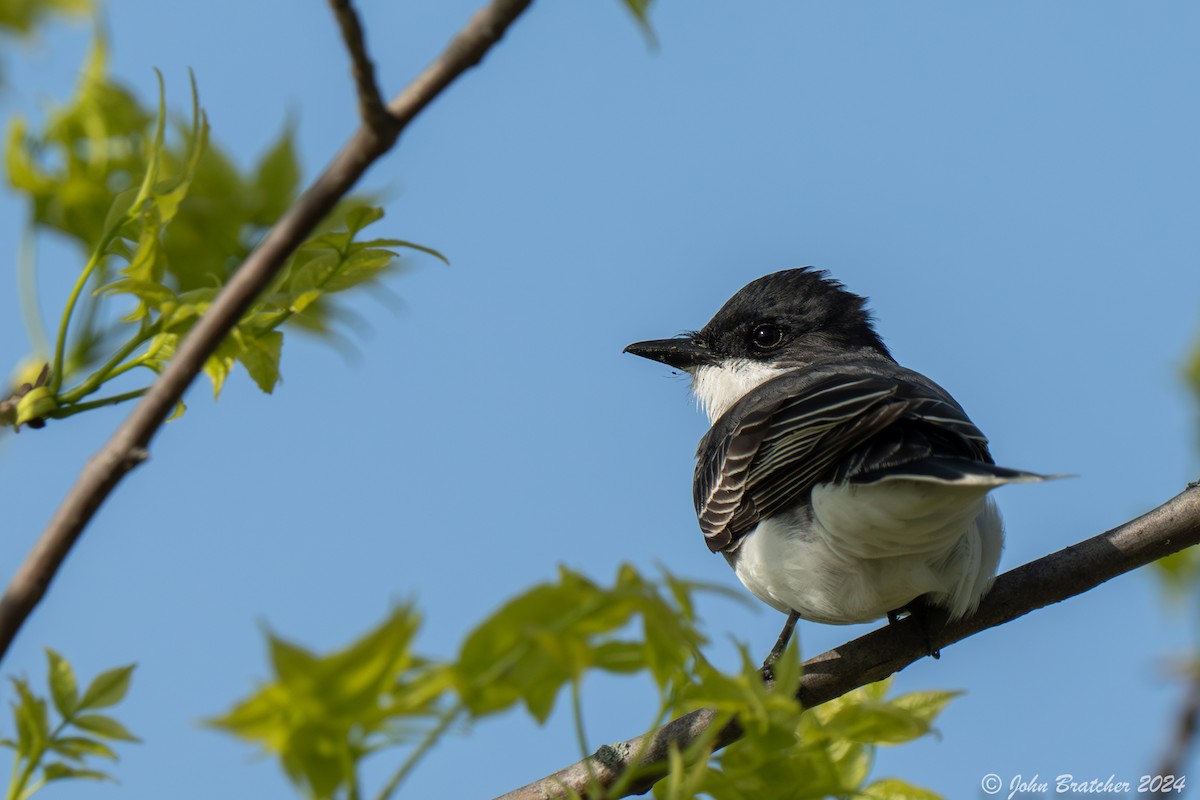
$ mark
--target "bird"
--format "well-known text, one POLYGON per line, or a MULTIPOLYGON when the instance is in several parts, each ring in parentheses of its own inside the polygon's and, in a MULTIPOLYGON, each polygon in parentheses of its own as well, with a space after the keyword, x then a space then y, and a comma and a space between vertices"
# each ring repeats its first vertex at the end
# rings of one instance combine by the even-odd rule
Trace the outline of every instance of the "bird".
MULTIPOLYGON (((851 624, 915 616, 928 621, 931 607, 943 608, 947 622, 971 615, 994 580, 1004 545, 1003 521, 989 492, 1006 484, 1039 482, 1055 477, 995 465, 984 435, 947 391, 922 374, 899 365, 877 332, 866 298, 852 293, 826 271, 806 267, 776 272, 752 281, 731 297, 702 329, 674 337, 631 343, 624 351, 680 369, 690 377, 692 392, 712 423, 696 451, 692 500, 709 551, 722 554, 750 594, 789 617, 764 666, 764 675, 787 644, 798 619, 830 624, 851 624)), ((938 657, 929 629, 922 623, 929 655, 938 657)))

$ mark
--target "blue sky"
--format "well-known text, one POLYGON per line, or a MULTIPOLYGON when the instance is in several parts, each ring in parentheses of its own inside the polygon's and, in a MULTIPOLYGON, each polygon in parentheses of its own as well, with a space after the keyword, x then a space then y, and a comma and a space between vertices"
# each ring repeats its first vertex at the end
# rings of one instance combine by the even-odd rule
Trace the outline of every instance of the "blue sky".
MULTIPOLYGON (((817 264, 869 298, 895 356, 950 389, 990 438, 999 463, 1080 478, 998 492, 1009 533, 1005 570, 1112 527, 1176 494, 1197 472, 1195 410, 1179 375, 1200 326, 1200 47, 1200 6, 1180 1, 857 2, 663 3, 652 14, 661 47, 653 51, 616 0, 537 4, 478 69, 435 103, 364 184, 389 194, 385 233, 440 248, 454 266, 418 259, 389 285, 404 302, 399 311, 364 297, 358 308, 370 327, 352 361, 319 342, 288 339, 282 388, 265 398, 241 375, 215 404, 205 383, 189 394, 189 413, 157 438, 150 458, 106 504, 2 667, 41 677, 45 644, 64 652, 85 675, 128 660, 141 664, 123 716, 147 744, 125 750, 118 787, 58 787, 56 797, 292 797, 280 773, 241 744, 196 726, 267 676, 262 625, 317 648, 337 647, 381 619, 393 600, 414 597, 426 614, 421 649, 450 657, 466 631, 507 597, 567 564, 607 581, 622 561, 736 587, 733 573, 703 545, 690 504, 691 455, 706 423, 669 369, 620 354, 624 344, 699 327, 743 283, 779 268, 817 264)), ((979 797, 983 775, 1137 779, 1158 762, 1181 690, 1168 679, 1170 661, 1195 643, 1194 614, 1167 610, 1152 575, 1135 574, 957 645, 900 673, 896 689, 963 688, 938 725, 942 736, 879 752, 876 775, 898 775, 956 798, 979 797)), ((310 178, 356 125, 346 59, 325 3, 273 0, 172 3, 126 0, 107 9, 115 74, 152 98, 157 66, 181 109, 192 67, 217 141, 248 164, 293 116, 310 178)), ((565 714, 541 730, 516 715, 482 723, 438 748, 410 783, 406 796, 494 796, 577 759, 565 714)), ((86 460, 119 422, 117 408, 6 438, 0 448, 5 513, 0 563, 13 570, 86 460)), ((475 8, 472 2, 364 2, 360 5, 383 86, 392 94, 435 55, 475 8)), ((86 26, 55 26, 36 47, 9 59, 5 114, 67 96, 89 35, 86 26)), ((587 731, 595 745, 638 734, 648 719, 645 686, 601 679, 587 684, 587 731)), ((765 653, 783 619, 773 611, 714 600, 703 607, 717 662, 734 664, 733 637, 765 653)), ((14 364, 27 350, 14 289, 0 290, 0 364, 14 364)), ((802 649, 814 655, 868 629, 801 624, 802 649)), ((57 284, 78 265, 48 250, 45 305, 58 306, 57 284)), ((23 210, 0 197, 0 239, 14 256, 23 210)))

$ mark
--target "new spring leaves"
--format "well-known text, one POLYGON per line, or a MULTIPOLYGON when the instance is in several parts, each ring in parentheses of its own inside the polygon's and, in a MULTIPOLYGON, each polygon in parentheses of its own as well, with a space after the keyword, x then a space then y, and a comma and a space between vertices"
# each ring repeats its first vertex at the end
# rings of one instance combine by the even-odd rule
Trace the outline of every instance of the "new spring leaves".
MULTIPOLYGON (((243 173, 209 138, 209 129, 193 83, 190 120, 169 127, 161 81, 158 108, 152 114, 128 90, 108 77, 105 46, 101 40, 88 58, 73 100, 49 113, 44 125, 35 131, 20 117, 10 125, 5 159, 10 186, 29 197, 35 231, 55 231, 79 246, 83 262, 51 336, 42 329, 34 298, 26 294, 25 310, 34 352, 25 371, 34 374, 49 362, 49 381, 30 390, 1 422, 17 426, 39 419, 58 418, 138 397, 268 227, 297 199, 301 174, 290 131, 285 131, 254 167, 243 173)), ((279 381, 285 323, 328 336, 339 313, 332 296, 372 284, 398 267, 397 249, 413 249, 444 259, 437 251, 400 239, 362 239, 362 231, 383 216, 383 210, 362 200, 347 199, 292 256, 269 290, 256 300, 204 367, 217 395, 235 364, 240 364, 263 391, 270 393, 279 381)), ((32 265, 31 252, 22 261, 32 265)))
MULTIPOLYGON (((398 607, 380 626, 342 650, 320 656, 271 634, 268 639, 274 678, 209 724, 254 743, 277 758, 286 774, 305 796, 315 798, 366 796, 358 781, 363 760, 373 755, 398 765, 391 779, 373 796, 390 798, 428 750, 459 723, 522 707, 540 724, 548 719, 565 689, 570 695, 581 758, 595 749, 585 738, 581 685, 591 671, 648 675, 659 692, 648 725, 703 707, 716 709, 720 720, 687 752, 673 751, 668 776, 654 787, 655 797, 682 800, 703 793, 718 800, 771 796, 771 786, 796 786, 796 799, 852 793, 865 797, 937 797, 891 777, 866 784, 876 744, 905 742, 930 732, 933 720, 955 693, 919 692, 887 699, 888 682, 876 683, 803 714, 794 696, 800 677, 799 658, 794 646, 776 668, 776 687, 768 687, 746 651, 741 669, 728 675, 709 664, 699 650, 706 641, 694 612, 697 592, 724 591, 665 575, 652 581, 625 564, 611 585, 601 585, 572 570, 561 569, 557 580, 541 583, 509 601, 468 634, 454 661, 440 661, 418 655, 412 650, 420 620, 411 606, 398 607), (721 727, 736 715, 746 735, 714 757, 712 744, 721 727)), ((634 769, 603 795, 615 797, 639 775, 634 769)))
POLYGON ((51 703, 36 693, 28 679, 15 677, 11 680, 17 698, 11 705, 16 738, 0 739, 0 745, 15 751, 14 767, 6 797, 10 800, 24 800, 49 782, 70 778, 113 780, 109 774, 92 766, 91 759, 118 760, 111 745, 116 742, 136 742, 141 741, 112 716, 96 712, 115 706, 123 699, 129 687, 134 666, 130 665, 105 671, 96 677, 80 692, 73 668, 65 659, 53 650, 47 649, 47 681, 51 703))

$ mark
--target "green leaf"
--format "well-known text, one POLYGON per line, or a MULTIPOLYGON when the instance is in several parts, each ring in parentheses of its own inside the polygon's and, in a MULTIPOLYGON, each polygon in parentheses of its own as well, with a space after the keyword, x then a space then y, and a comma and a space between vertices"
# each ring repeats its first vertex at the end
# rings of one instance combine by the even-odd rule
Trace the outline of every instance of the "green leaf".
POLYGON ((699 795, 705 783, 710 777, 708 761, 711 751, 710 747, 690 748, 687 755, 681 752, 676 742, 669 742, 668 765, 669 771, 666 777, 655 784, 653 788, 655 800, 692 800, 699 795))
POLYGON ((95 756, 109 759, 114 761, 118 760, 116 753, 108 746, 101 742, 87 737, 58 737, 49 741, 48 745, 51 750, 70 759, 82 762, 87 756, 95 756))
POLYGON ((803 667, 799 647, 799 636, 793 636, 784 651, 772 666, 775 684, 773 691, 789 697, 796 696, 801 682, 803 667))
POLYGON ((139 195, 138 188, 131 187, 113 194, 110 206, 102 224, 103 238, 113 235, 121 228, 130 221, 133 216, 132 212, 133 206, 139 195))
POLYGON ((641 25, 648 25, 648 12, 651 4, 651 0, 623 0, 625 6, 634 16, 641 25))
POLYGON ((110 707, 120 702, 127 693, 135 665, 131 664, 102 672, 88 685, 78 706, 79 710, 89 710, 110 707))
POLYGON ((341 261, 322 283, 320 288, 327 292, 339 292, 370 281, 392 268, 396 262, 396 256, 392 251, 377 249, 365 249, 354 252, 347 258, 341 261))
POLYGON ((323 296, 323 292, 315 289, 309 289, 293 297, 286 307, 291 311, 295 313, 301 313, 323 296))
POLYGON ((316 289, 324 292, 326 284, 345 261, 337 250, 329 249, 318 249, 306 248, 296 253, 295 262, 292 268, 292 275, 288 289, 293 292, 305 292, 316 289))
POLYGON ((1154 562, 1154 568, 1162 580, 1162 584, 1172 600, 1177 602, 1194 587, 1200 574, 1200 548, 1190 547, 1164 557, 1154 562))
POLYGON ((17 731, 17 752, 26 758, 44 746, 50 735, 50 728, 47 707, 45 701, 35 695, 26 680, 21 678, 10 678, 12 683, 17 692, 18 700, 13 705, 14 720, 17 731))
POLYGON ((806 742, 797 738, 785 719, 779 718, 778 723, 763 731, 756 731, 722 751, 717 758, 717 769, 709 772, 703 788, 717 800, 749 800, 753 798, 777 796, 778 787, 795 787, 789 798, 822 798, 851 794, 855 787, 846 784, 831 752, 824 744, 806 742))
POLYGON ((70 778, 77 778, 110 781, 116 782, 114 778, 106 773, 100 771, 75 767, 61 762, 50 762, 43 765, 43 777, 46 782, 70 778))
POLYGON ((182 159, 182 166, 173 177, 157 182, 153 188, 153 196, 157 213, 157 225, 160 229, 175 220, 181 204, 188 195, 196 175, 198 164, 207 144, 209 128, 206 116, 199 104, 199 98, 194 74, 189 71, 192 105, 192 128, 187 138, 186 151, 182 159))
MULTIPOLYGON (((411 605, 403 605, 396 608, 383 623, 348 647, 324 657, 321 666, 321 690, 324 700, 334 713, 342 717, 357 717, 379 706, 381 698, 397 688, 397 682, 418 665, 411 651, 412 642, 420 623, 420 617, 411 605)), ((401 704, 393 710, 403 709, 425 713, 430 709, 407 708, 401 704)))
POLYGON ((281 752, 286 748, 288 737, 288 727, 287 710, 291 703, 291 694, 283 687, 277 684, 270 684, 249 698, 236 704, 232 709, 221 716, 205 720, 205 724, 251 741, 259 741, 268 751, 281 752))
POLYGON ((872 745, 850 742, 826 742, 825 748, 830 763, 834 768, 838 783, 845 787, 859 787, 866 781, 873 763, 874 749, 872 745))
POLYGON ((150 278, 121 277, 99 288, 96 292, 108 294, 130 294, 142 302, 135 311, 125 317, 125 321, 137 321, 149 316, 150 312, 156 309, 160 310, 168 304, 177 302, 178 298, 170 288, 150 278))
POLYGON ((309 793, 316 798, 331 798, 335 796, 339 787, 353 783, 354 763, 353 757, 337 734, 332 734, 319 728, 299 728, 293 732, 286 751, 282 755, 281 760, 285 771, 293 781, 310 787, 309 793))
POLYGON ((46 648, 46 654, 48 661, 48 683, 55 708, 64 719, 70 719, 78 707, 79 701, 79 696, 76 678, 71 665, 60 655, 50 648, 46 648))
POLYGON ((912 740, 929 732, 932 722, 950 700, 957 696, 959 692, 939 691, 915 692, 890 700, 884 698, 891 683, 890 679, 865 686, 814 710, 816 717, 821 720, 828 735, 854 742, 868 744, 894 744, 912 740))
POLYGON ((420 620, 412 606, 400 606, 380 625, 342 650, 321 656, 271 634, 268 639, 276 678, 225 714, 206 723, 256 743, 277 755, 289 779, 315 797, 330 796, 353 782, 358 761, 367 754, 398 740, 398 726, 439 716, 442 697, 451 686, 446 670, 415 656, 410 648, 420 620))
POLYGON ((634 673, 647 668, 643 645, 639 642, 633 641, 610 641, 602 643, 595 648, 592 659, 595 668, 617 673, 634 673))
POLYGON ((304 648, 273 635, 269 635, 268 642, 272 667, 280 682, 294 690, 301 692, 310 691, 313 685, 319 661, 317 657, 304 648))
POLYGON ((284 335, 278 331, 268 331, 257 335, 246 335, 243 340, 244 344, 238 355, 238 359, 243 365, 250 376, 264 393, 270 394, 280 381, 279 365, 284 335))
POLYGON ((650 23, 648 13, 653 0, 623 0, 624 5, 631 12, 648 41, 652 47, 657 47, 657 41, 652 27, 650 23))
POLYGON ((410 241, 398 239, 379 239, 364 243, 373 247, 396 247, 415 250, 432 256, 438 259, 448 266, 452 265, 448 258, 439 251, 433 248, 415 243, 410 241))
POLYGON ((10 121, 6 139, 5 158, 5 165, 10 187, 32 191, 43 190, 49 180, 40 170, 30 148, 26 146, 27 140, 27 122, 23 116, 15 115, 10 121))
POLYGON ((573 571, 561 567, 558 582, 539 584, 504 605, 470 633, 463 645, 455 672, 455 685, 472 716, 486 715, 522 702, 539 723, 547 718, 561 689, 589 669, 597 667, 622 672, 648 668, 661 688, 685 680, 685 666, 697 657, 703 637, 668 596, 629 565, 623 565, 612 587, 603 587, 573 571), (642 639, 629 639, 627 626, 640 616, 642 639))
POLYGON ((210 379, 213 386, 214 399, 219 397, 225 381, 237 360, 237 355, 241 348, 235 337, 236 330, 223 340, 212 356, 207 359, 204 365, 203 370, 210 379))
POLYGON ((142 740, 132 734, 122 723, 111 717, 98 714, 83 714, 71 720, 72 724, 78 728, 105 738, 124 741, 137 742, 142 740))
POLYGON ((1193 347, 1184 371, 1185 378, 1190 385, 1193 392, 1200 397, 1200 344, 1193 347))
POLYGON ((121 272, 130 279, 113 285, 114 289, 128 291, 127 286, 149 285, 157 287, 162 295, 174 299, 175 293, 162 283, 165 270, 160 237, 160 220, 158 208, 152 207, 143 214, 141 229, 138 233, 134 250, 129 256, 129 263, 121 272))
POLYGON ((929 723, 893 704, 870 701, 844 705, 826 724, 826 728, 834 735, 857 743, 901 743, 920 737, 929 731, 929 723))
POLYGON ((289 124, 257 165, 253 181, 261 197, 261 205, 256 222, 262 225, 271 224, 284 213, 294 200, 300 183, 300 169, 295 151, 293 126, 289 124))
POLYGON ((892 701, 893 705, 908 712, 927 725, 931 724, 951 700, 965 693, 961 691, 932 690, 907 693, 896 698, 892 701))
POLYGON ((358 205, 346 212, 344 222, 348 232, 351 238, 364 228, 384 217, 384 210, 378 207, 363 205, 358 205))
POLYGON ((577 573, 561 568, 559 583, 538 585, 507 603, 470 633, 463 644, 456 670, 456 685, 467 708, 476 716, 493 713, 522 701, 540 723, 548 717, 555 697, 566 683, 581 675, 594 658, 594 637, 623 628, 637 609, 628 594, 616 591, 607 592, 577 573))
POLYGON ((158 179, 164 148, 166 113, 165 96, 165 88, 161 71, 154 69, 158 85, 158 105, 153 136, 147 148, 148 152, 147 163, 137 195, 133 203, 135 207, 151 197, 152 188, 158 179))

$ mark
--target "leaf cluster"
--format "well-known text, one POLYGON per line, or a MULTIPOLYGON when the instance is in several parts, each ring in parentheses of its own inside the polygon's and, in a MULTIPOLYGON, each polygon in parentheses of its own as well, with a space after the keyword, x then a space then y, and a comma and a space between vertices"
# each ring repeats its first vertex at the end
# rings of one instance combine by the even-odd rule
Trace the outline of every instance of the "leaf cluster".
MULTIPOLYGON (((920 692, 887 699, 887 682, 872 685, 805 713, 794 698, 801 674, 799 654, 793 645, 775 666, 776 681, 768 686, 744 647, 741 669, 727 675, 703 658, 704 637, 695 610, 696 593, 725 590, 664 575, 655 581, 624 564, 610 585, 600 584, 575 571, 561 567, 557 579, 534 586, 497 609, 467 635, 454 661, 438 662, 416 655, 412 650, 419 619, 410 606, 400 607, 380 627, 343 649, 322 657, 270 634, 268 639, 274 675, 271 681, 211 724, 255 743, 278 758, 286 774, 309 798, 360 797, 359 764, 370 753, 406 750, 392 778, 376 795, 381 800, 391 796, 426 752, 460 720, 476 720, 520 706, 538 723, 547 721, 564 691, 569 691, 582 756, 592 752, 583 734, 581 682, 590 671, 647 675, 660 692, 657 721, 702 707, 716 709, 719 718, 709 735, 684 752, 672 752, 669 776, 655 786, 655 796, 672 800, 701 796, 730 800, 770 797, 811 798, 850 794, 866 797, 931 798, 935 795, 892 778, 867 784, 876 745, 906 742, 930 732, 933 720, 955 693, 920 692), (741 740, 714 754, 712 736, 734 716, 746 732, 741 740)), ((617 797, 636 775, 630 772, 608 793, 617 797)))
POLYGON ((630 565, 622 565, 612 587, 602 587, 581 574, 563 567, 556 582, 541 583, 505 604, 470 633, 463 644, 454 671, 457 691, 471 714, 478 717, 522 704, 539 724, 548 718, 563 687, 578 681, 590 669, 626 674, 648 671, 662 693, 674 692, 689 681, 689 669, 706 640, 698 628, 691 594, 697 586, 666 575, 664 588, 645 578, 630 565))
POLYGON ((287 777, 310 797, 333 797, 340 789, 350 796, 358 796, 358 766, 363 758, 383 748, 407 744, 437 722, 444 713, 443 696, 450 683, 444 668, 414 654, 411 646, 420 621, 413 607, 398 606, 383 623, 346 648, 321 656, 270 633, 267 638, 274 678, 226 713, 207 722, 211 726, 260 745, 266 751, 278 757, 287 777))
POLYGON ((700 796, 724 800, 747 800, 769 797, 785 800, 806 800, 837 796, 935 799, 937 795, 892 777, 867 784, 876 745, 902 744, 931 732, 933 720, 957 692, 915 692, 887 699, 891 679, 868 685, 811 710, 803 710, 795 698, 801 675, 799 654, 793 643, 774 666, 775 685, 766 685, 748 652, 742 648, 742 671, 727 675, 701 664, 695 682, 681 698, 680 712, 707 706, 721 712, 710 729, 710 739, 697 742, 689 752, 672 752, 669 775, 655 786, 655 796, 661 800, 679 800, 700 796), (715 755, 711 751, 711 736, 735 716, 743 729, 743 737, 715 755))
MULTIPOLYGON (((27 291, 24 306, 35 351, 51 364, 48 383, 21 398, 10 425, 65 416, 139 396, 144 386, 93 400, 100 388, 135 369, 158 373, 270 225, 296 200, 301 182, 292 132, 287 128, 256 165, 243 172, 209 138, 209 127, 193 83, 190 120, 169 125, 161 78, 157 109, 149 109, 108 74, 105 42, 97 39, 71 101, 51 111, 38 130, 20 116, 9 124, 5 160, 9 185, 29 199, 33 229, 70 241, 86 259, 66 300, 54 338, 44 335, 35 300, 27 291)), ((254 302, 203 368, 218 395, 234 365, 240 363, 259 388, 270 393, 279 382, 285 324, 326 336, 335 335, 332 323, 343 313, 332 299, 341 292, 376 285, 381 277, 397 268, 397 249, 410 248, 443 258, 433 250, 399 239, 365 238, 362 230, 382 218, 383 211, 363 199, 347 199, 291 257, 271 287, 254 302)), ((26 251, 22 268, 32 270, 33 254, 26 251)), ((30 372, 41 365, 33 358, 30 372)))
POLYGON ((108 670, 95 677, 81 693, 70 662, 53 650, 47 649, 49 701, 35 692, 27 678, 11 678, 17 698, 11 705, 16 738, 0 739, 0 745, 15 751, 14 769, 6 796, 7 800, 25 800, 48 783, 66 779, 114 780, 111 775, 91 765, 91 759, 118 760, 111 743, 141 741, 112 716, 96 712, 115 706, 126 696, 134 667, 129 665, 108 670))

